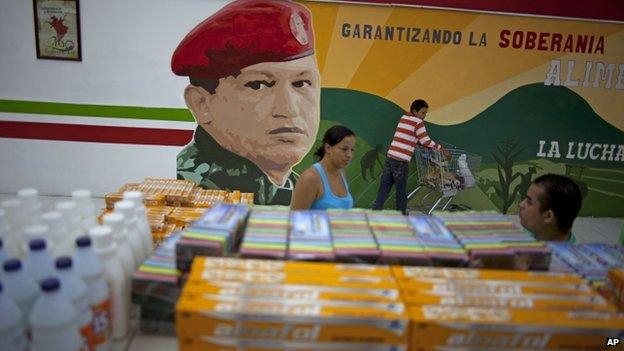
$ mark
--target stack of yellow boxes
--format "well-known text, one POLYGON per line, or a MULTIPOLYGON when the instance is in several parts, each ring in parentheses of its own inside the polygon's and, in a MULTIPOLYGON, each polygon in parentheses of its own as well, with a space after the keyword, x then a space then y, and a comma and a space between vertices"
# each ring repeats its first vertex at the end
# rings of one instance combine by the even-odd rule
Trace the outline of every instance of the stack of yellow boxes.
POLYGON ((205 189, 201 188, 191 181, 184 180, 153 178, 146 178, 142 183, 126 183, 117 192, 105 195, 106 210, 100 217, 113 210, 115 202, 122 200, 124 191, 138 190, 142 192, 148 220, 152 231, 153 241, 156 246, 172 233, 183 229, 192 222, 198 220, 207 208, 211 208, 218 203, 239 204, 237 203, 252 205, 254 198, 253 193, 242 193, 237 190, 230 192, 225 190, 205 189))
MULTIPOLYGON (((191 272, 176 307, 176 330, 181 351, 206 350, 399 350, 423 351, 602 350, 624 333, 624 316, 615 312, 615 307, 596 292, 581 278, 571 274, 470 269, 347 264, 198 257, 193 263, 191 272)), ((622 350, 622 346, 617 345, 609 349, 622 350)))
POLYGON ((621 337, 624 328, 624 317, 614 312, 616 308, 596 292, 581 278, 575 275, 541 272, 414 267, 396 267, 393 270, 411 317, 412 324, 411 341, 411 351, 492 350, 604 350, 608 339, 621 337))
POLYGON ((336 350, 350 351, 363 350, 407 350, 409 339, 409 319, 405 306, 400 300, 399 290, 388 266, 260 260, 249 259, 196 257, 187 281, 176 307, 176 329, 180 351, 205 350, 336 350))

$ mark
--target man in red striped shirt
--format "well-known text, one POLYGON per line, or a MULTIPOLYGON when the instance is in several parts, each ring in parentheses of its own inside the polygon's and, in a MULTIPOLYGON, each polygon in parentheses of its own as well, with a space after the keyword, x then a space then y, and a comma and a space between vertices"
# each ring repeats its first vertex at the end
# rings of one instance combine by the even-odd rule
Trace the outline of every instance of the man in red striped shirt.
POLYGON ((394 134, 393 139, 389 148, 380 181, 380 185, 377 196, 373 206, 374 211, 381 209, 388 196, 393 184, 396 186, 396 208, 406 215, 407 197, 406 188, 409 165, 411 159, 418 144, 430 149, 441 150, 446 156, 449 152, 429 138, 424 124, 424 120, 428 111, 428 105, 423 99, 418 99, 412 102, 410 109, 410 113, 403 115, 399 121, 394 134))

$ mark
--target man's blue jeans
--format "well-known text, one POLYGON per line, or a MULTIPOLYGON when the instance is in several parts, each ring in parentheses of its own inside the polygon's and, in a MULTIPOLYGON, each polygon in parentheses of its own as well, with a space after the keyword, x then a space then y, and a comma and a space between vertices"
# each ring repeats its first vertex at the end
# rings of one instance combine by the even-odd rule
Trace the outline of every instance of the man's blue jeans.
POLYGON ((401 211, 403 214, 407 214, 406 210, 407 202, 407 198, 406 189, 409 165, 409 163, 407 162, 400 161, 387 157, 385 161, 377 197, 372 208, 375 210, 380 210, 387 199, 393 184, 396 186, 396 209, 401 211))

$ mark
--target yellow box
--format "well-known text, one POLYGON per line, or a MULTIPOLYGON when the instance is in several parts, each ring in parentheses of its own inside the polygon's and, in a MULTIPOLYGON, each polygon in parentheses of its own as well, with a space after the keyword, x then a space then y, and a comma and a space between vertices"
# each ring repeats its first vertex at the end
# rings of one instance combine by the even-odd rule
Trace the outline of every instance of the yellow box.
POLYGON ((325 262, 289 261, 284 261, 253 259, 243 259, 227 257, 196 257, 193 262, 192 270, 202 270, 207 268, 214 269, 224 268, 229 269, 264 271, 274 271, 278 270, 286 272, 297 272, 318 274, 322 271, 322 274, 353 275, 392 276, 392 272, 389 266, 385 265, 359 264, 349 264, 325 262))
POLYGON ((418 267, 412 266, 392 266, 392 272, 398 279, 414 277, 423 278, 467 279, 498 280, 505 280, 514 281, 519 280, 553 282, 558 282, 570 284, 585 284, 585 280, 581 277, 575 274, 570 274, 553 272, 505 270, 483 269, 455 268, 418 267))
POLYGON ((543 310, 587 310, 606 311, 617 312, 617 308, 607 301, 599 293, 574 295, 533 295, 529 294, 523 295, 506 295, 502 294, 496 295, 452 293, 441 293, 429 290, 403 290, 402 293, 404 301, 408 306, 434 304, 448 306, 463 306, 488 307, 543 310))
MULTIPOLYGON (((458 347, 435 345, 416 345, 412 347, 411 346, 410 351, 522 351, 518 349, 502 348, 497 347, 491 348, 480 348, 476 349, 473 347, 458 347)), ((579 351, 577 350, 570 350, 558 349, 560 350, 552 349, 539 349, 539 351, 579 351)), ((527 350, 521 350, 524 351, 529 351, 527 350)))
MULTIPOLYGON (((624 329, 624 316, 612 313, 593 311, 562 311, 444 306, 436 305, 425 305, 418 307, 410 308, 413 328, 411 338, 411 346, 441 345, 476 349, 515 350, 540 350, 545 349, 568 350, 604 350, 607 338, 618 338, 624 329)), ((613 347, 612 350, 622 350, 622 347, 613 347)))
POLYGON ((196 280, 190 280, 184 286, 183 293, 201 293, 228 296, 234 296, 252 298, 284 299, 305 300, 331 300, 354 301, 364 302, 368 301, 381 302, 396 302, 401 299, 400 294, 398 289, 360 289, 323 286, 297 285, 275 284, 260 284, 256 283, 252 284, 237 282, 227 282, 196 280))
POLYGON ((362 306, 324 301, 287 303, 278 301, 256 300, 243 300, 235 297, 228 299, 207 299, 203 297, 183 295, 176 305, 176 331, 180 339, 199 335, 226 338, 256 338, 282 340, 337 342, 407 343, 409 338, 409 318, 402 304, 397 303, 387 304, 368 304, 362 306))
POLYGON ((369 351, 408 351, 408 344, 402 344, 361 343, 354 342, 329 342, 307 341, 290 341, 259 339, 225 338, 226 337, 206 336, 200 336, 179 338, 179 351, 238 351, 242 350, 251 351, 315 351, 319 350, 328 351, 360 351, 364 350, 369 351))
POLYGON ((421 278, 399 278, 398 283, 401 289, 407 291, 412 291, 429 290, 442 293, 453 293, 494 295, 500 294, 511 295, 540 294, 563 294, 567 295, 588 294, 594 293, 590 286, 586 283, 580 284, 554 283, 529 281, 520 281, 456 279, 421 278))
POLYGON ((175 207, 166 217, 166 222, 182 226, 186 226, 192 222, 200 219, 206 210, 205 208, 193 208, 179 207, 175 207))
POLYGON ((322 271, 315 274, 303 274, 298 271, 293 272, 273 271, 261 271, 226 269, 219 269, 207 268, 203 270, 192 269, 188 278, 189 280, 222 281, 230 281, 250 283, 281 284, 309 285, 326 286, 333 286, 353 288, 380 289, 399 289, 393 277, 389 276, 359 275, 346 275, 326 274, 322 271))

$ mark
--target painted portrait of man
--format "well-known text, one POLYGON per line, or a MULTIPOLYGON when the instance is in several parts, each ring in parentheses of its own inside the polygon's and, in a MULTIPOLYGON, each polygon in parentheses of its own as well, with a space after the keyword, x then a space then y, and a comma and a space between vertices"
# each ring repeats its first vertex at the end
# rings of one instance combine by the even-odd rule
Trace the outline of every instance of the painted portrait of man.
POLYGON ((185 102, 198 124, 193 140, 177 155, 177 178, 192 180, 206 188, 232 190, 254 193, 254 202, 260 204, 289 204, 297 176, 292 170, 310 150, 314 143, 319 126, 320 114, 320 75, 314 51, 314 40, 310 12, 304 7, 291 1, 273 0, 239 0, 226 6, 196 26, 180 43, 172 57, 172 69, 175 74, 189 77, 190 84, 184 90, 185 102))

